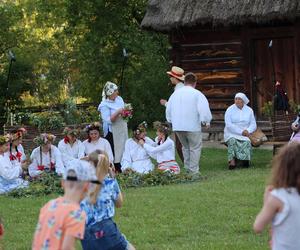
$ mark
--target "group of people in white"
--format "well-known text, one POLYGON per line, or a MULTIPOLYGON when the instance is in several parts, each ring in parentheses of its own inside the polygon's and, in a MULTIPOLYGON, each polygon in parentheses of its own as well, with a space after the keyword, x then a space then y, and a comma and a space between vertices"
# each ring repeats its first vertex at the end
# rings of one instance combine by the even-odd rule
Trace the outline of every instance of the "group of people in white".
MULTIPOLYGON (((105 227, 103 221, 111 220, 114 214, 114 205, 121 204, 123 199, 117 183, 113 176, 113 172, 120 172, 133 171, 143 174, 149 173, 155 169, 152 159, 157 162, 156 168, 160 171, 167 171, 174 174, 180 173, 180 168, 175 157, 175 139, 181 143, 185 170, 189 174, 198 176, 202 144, 201 126, 210 127, 212 116, 207 98, 196 88, 197 80, 196 74, 190 73, 185 74, 181 68, 175 66, 167 72, 174 87, 174 91, 168 100, 160 100, 161 104, 166 107, 166 122, 155 122, 154 126, 157 137, 153 140, 147 136, 147 125, 145 121, 132 128, 132 137, 128 139, 128 131, 127 122, 122 116, 125 104, 122 98, 118 93, 118 88, 115 83, 107 82, 103 89, 102 100, 98 107, 103 123, 95 122, 86 127, 87 137, 83 142, 79 140, 81 131, 75 128, 65 127, 64 132, 65 137, 54 146, 55 136, 48 133, 41 134, 33 140, 38 145, 27 159, 21 140, 26 132, 22 127, 8 136, 0 136, 0 194, 6 193, 14 189, 27 187, 29 182, 22 178, 27 169, 30 177, 34 180, 43 174, 52 171, 65 178, 66 169, 73 169, 78 177, 70 177, 64 180, 72 180, 80 177, 79 169, 87 162, 95 168, 94 181, 103 185, 90 195, 92 202, 84 200, 81 205, 88 215, 85 234, 89 234, 89 230, 105 227), (95 208, 93 204, 104 206, 103 211, 95 208), (108 212, 109 216, 105 216, 104 211, 108 212), (97 169, 98 164, 101 170, 97 169)), ((253 110, 248 106, 249 100, 245 94, 237 93, 234 98, 234 103, 225 111, 225 119, 224 140, 228 147, 228 159, 229 169, 235 169, 239 161, 247 168, 251 159, 252 149, 249 137, 257 128, 253 110)), ((255 224, 255 229, 258 233, 270 220, 269 215, 264 209, 272 209, 276 207, 278 214, 286 213, 285 208, 289 202, 285 197, 285 190, 275 190, 282 187, 279 180, 279 170, 277 170, 274 185, 267 201, 255 224)), ((77 236, 82 240, 84 249, 94 249, 94 245, 86 238, 77 236)), ((124 245, 124 249, 134 249, 132 245, 118 234, 121 240, 118 244, 124 245)), ((299 124, 299 116, 298 121, 293 123, 292 127, 296 132, 294 138, 298 138, 299 124)), ((50 242, 40 242, 36 239, 36 244, 47 244, 50 242)), ((282 160, 286 156, 282 153, 278 159, 282 160)), ((102 239, 103 235, 94 235, 90 237, 98 237, 102 239)), ((116 227, 111 233, 119 232, 116 227)), ((275 221, 276 226, 277 221, 283 220, 278 217, 275 221)), ((300 202, 293 200, 293 205, 300 202)), ((283 185, 292 185, 292 183, 287 183, 283 185)), ((284 151, 289 154, 288 148, 284 151)))

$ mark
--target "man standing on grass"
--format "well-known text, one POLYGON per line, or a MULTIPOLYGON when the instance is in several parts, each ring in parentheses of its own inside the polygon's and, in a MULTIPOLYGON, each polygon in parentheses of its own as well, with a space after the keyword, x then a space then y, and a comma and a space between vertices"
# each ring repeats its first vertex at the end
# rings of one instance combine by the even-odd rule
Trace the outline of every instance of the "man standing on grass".
MULTIPOLYGON (((183 80, 184 82, 184 71, 182 68, 175 66, 174 65, 171 69, 171 71, 168 71, 166 72, 170 78, 170 83, 171 81, 172 86, 174 86, 174 91, 175 91, 185 86, 184 85, 183 80)), ((174 139, 173 137, 172 139, 175 141, 176 147, 177 152, 182 162, 183 162, 183 159, 182 146, 178 138, 175 133, 174 139)), ((162 99, 160 100, 160 104, 166 107, 167 107, 168 102, 166 101, 168 100, 162 99)))
POLYGON ((195 89, 197 83, 197 79, 196 75, 192 73, 185 74, 184 86, 173 93, 169 99, 166 110, 166 118, 168 122, 172 123, 172 127, 181 142, 182 146, 184 161, 184 166, 191 175, 199 174, 199 164, 201 153, 202 142, 201 123, 209 127, 212 117, 208 102, 205 96, 200 91, 195 89))

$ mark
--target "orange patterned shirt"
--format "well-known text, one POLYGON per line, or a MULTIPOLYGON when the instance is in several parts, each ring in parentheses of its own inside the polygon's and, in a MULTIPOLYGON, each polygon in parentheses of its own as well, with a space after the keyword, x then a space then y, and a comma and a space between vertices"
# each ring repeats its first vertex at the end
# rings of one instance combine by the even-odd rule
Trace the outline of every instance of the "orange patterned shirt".
POLYGON ((85 227, 85 222, 86 216, 84 212, 80 208, 79 204, 73 203, 64 199, 62 196, 58 198, 50 201, 40 210, 39 220, 36 229, 33 242, 32 249, 35 250, 54 250, 61 249, 65 234, 79 239, 83 239, 85 227))

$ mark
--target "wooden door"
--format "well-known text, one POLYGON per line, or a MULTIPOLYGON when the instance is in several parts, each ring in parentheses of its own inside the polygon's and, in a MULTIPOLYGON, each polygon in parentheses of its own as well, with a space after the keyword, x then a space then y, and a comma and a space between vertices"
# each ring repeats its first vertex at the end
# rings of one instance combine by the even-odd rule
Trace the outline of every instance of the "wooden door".
POLYGON ((254 40, 253 47, 254 48, 253 63, 252 67, 254 68, 253 72, 254 74, 252 80, 252 93, 254 108, 257 114, 261 116, 262 108, 267 101, 272 101, 275 89, 275 82, 279 81, 287 93, 290 100, 295 100, 296 96, 295 67, 295 60, 294 37, 284 37, 286 38, 268 39, 262 39, 254 40))

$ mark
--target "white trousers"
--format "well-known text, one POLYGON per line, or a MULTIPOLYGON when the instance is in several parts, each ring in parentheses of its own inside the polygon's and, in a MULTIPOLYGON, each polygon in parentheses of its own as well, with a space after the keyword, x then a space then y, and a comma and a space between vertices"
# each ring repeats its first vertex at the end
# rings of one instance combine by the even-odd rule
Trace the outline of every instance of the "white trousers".
POLYGON ((202 133, 200 132, 176 131, 176 133, 182 145, 182 148, 184 160, 184 166, 189 172, 194 173, 199 173, 199 168, 201 152, 202 144, 202 133))

